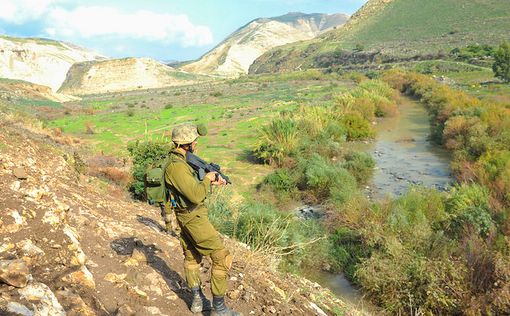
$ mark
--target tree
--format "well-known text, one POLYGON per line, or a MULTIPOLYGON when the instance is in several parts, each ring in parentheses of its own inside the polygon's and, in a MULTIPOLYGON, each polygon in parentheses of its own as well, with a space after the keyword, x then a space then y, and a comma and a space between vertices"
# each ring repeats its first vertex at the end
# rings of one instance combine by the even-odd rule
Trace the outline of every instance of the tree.
POLYGON ((506 82, 510 82, 510 45, 507 41, 503 41, 494 54, 495 61, 493 65, 493 71, 496 77, 506 82))

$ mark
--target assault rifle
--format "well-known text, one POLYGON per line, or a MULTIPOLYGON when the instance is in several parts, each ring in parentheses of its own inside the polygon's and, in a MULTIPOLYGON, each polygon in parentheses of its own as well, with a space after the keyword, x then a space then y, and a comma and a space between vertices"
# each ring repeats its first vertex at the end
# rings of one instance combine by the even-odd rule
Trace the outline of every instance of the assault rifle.
POLYGON ((233 183, 229 179, 229 177, 223 174, 220 170, 220 165, 212 163, 208 163, 192 153, 188 151, 186 153, 186 158, 187 162, 192 168, 198 172, 199 180, 204 180, 205 174, 211 172, 215 172, 219 175, 226 180, 227 184, 233 183))

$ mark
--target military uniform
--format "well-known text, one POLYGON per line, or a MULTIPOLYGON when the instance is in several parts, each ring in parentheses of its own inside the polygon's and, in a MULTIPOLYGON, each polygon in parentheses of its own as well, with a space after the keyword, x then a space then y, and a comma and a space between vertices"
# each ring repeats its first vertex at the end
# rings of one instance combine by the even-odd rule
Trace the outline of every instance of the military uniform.
POLYGON ((208 219, 208 210, 203 204, 211 187, 211 180, 207 177, 200 181, 195 171, 187 164, 184 149, 178 148, 171 152, 169 164, 165 171, 165 180, 175 202, 175 212, 178 224, 181 230, 180 235, 180 242, 184 252, 185 259, 184 264, 186 281, 191 289, 200 286, 199 268, 203 256, 210 256, 212 261, 211 284, 211 290, 214 296, 224 296, 227 286, 227 273, 232 263, 232 258, 222 241, 218 233, 208 219))

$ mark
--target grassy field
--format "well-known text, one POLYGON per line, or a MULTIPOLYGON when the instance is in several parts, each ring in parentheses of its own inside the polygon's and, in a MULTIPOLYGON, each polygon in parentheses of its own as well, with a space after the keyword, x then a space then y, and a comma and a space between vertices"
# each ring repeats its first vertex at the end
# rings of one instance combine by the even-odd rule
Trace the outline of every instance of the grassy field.
POLYGON ((332 95, 344 91, 352 85, 349 81, 333 81, 326 77, 321 80, 305 80, 283 81, 277 77, 266 76, 249 78, 219 83, 207 83, 190 86, 89 96, 78 102, 64 104, 57 118, 48 121, 47 126, 82 139, 93 152, 111 154, 120 157, 127 157, 126 144, 131 141, 150 139, 170 139, 171 129, 177 124, 185 122, 203 123, 209 128, 209 135, 199 140, 199 154, 205 159, 219 163, 238 185, 244 188, 256 183, 271 169, 267 166, 250 163, 248 156, 256 140, 257 130, 280 111, 294 109, 301 104, 330 104, 332 95))

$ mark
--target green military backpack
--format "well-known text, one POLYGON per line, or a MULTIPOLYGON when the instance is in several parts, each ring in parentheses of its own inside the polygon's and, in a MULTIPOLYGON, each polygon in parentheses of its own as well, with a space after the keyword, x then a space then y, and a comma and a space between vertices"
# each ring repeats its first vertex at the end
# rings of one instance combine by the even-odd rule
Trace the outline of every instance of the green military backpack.
POLYGON ((164 156, 147 167, 145 175, 145 179, 144 184, 146 197, 149 204, 160 204, 165 203, 168 199, 168 191, 165 184, 165 171, 168 166, 170 162, 170 156, 164 156))

